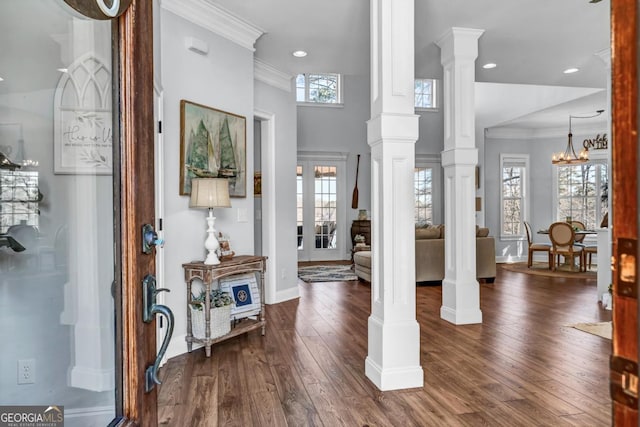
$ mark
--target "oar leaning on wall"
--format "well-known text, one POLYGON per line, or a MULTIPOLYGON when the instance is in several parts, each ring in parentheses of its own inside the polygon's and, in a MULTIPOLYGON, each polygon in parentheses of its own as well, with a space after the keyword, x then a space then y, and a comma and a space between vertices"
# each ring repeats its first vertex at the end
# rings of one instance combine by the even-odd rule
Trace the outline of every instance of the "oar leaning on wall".
POLYGON ((359 166, 360 154, 358 154, 357 157, 357 162, 356 177, 355 184, 352 196, 352 209, 357 209, 358 207, 359 196, 358 189, 357 185, 358 181, 359 166))

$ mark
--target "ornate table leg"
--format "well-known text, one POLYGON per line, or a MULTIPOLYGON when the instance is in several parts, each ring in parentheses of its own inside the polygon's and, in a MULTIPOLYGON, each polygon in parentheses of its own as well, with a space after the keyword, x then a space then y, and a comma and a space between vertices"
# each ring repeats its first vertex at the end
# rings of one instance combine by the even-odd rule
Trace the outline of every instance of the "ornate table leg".
POLYGON ((206 357, 210 357, 211 353, 211 329, 210 325, 211 319, 211 303, 210 299, 211 295, 211 282, 205 283, 205 311, 205 349, 206 357))
POLYGON ((190 307, 191 297, 191 291, 192 281, 188 279, 187 284, 187 334, 186 338, 188 350, 189 353, 192 352, 192 340, 193 336, 192 331, 192 319, 190 307))
POLYGON ((262 268, 260 272, 260 296, 261 302, 260 319, 263 324, 261 330, 261 335, 264 336, 266 332, 265 314, 265 310, 264 279, 264 260, 262 263, 262 268))

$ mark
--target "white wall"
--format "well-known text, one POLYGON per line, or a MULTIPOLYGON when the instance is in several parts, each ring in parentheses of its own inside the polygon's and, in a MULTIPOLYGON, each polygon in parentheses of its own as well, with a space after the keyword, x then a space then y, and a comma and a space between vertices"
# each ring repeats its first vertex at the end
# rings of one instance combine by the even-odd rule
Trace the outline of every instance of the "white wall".
POLYGON ((267 279, 276 281, 275 294, 267 294, 267 303, 281 302, 298 296, 297 274, 296 215, 296 125, 297 117, 295 93, 278 89, 256 80, 255 85, 255 109, 263 113, 271 114, 273 119, 270 125, 275 124, 271 152, 264 142, 269 137, 262 132, 262 194, 263 254, 269 257, 267 279), (270 206, 277 212, 275 216, 269 214, 270 206), (268 157, 275 158, 275 164, 270 164, 268 157), (270 188, 273 194, 268 194, 270 188), (273 178, 276 182, 269 182, 273 178))
POLYGON ((168 357, 186 352, 186 288, 182 266, 186 262, 205 259, 204 241, 206 236, 205 210, 189 209, 189 196, 179 196, 180 100, 184 99, 246 117, 247 155, 246 169, 247 175, 247 198, 231 198, 232 208, 215 210, 216 229, 229 235, 232 249, 238 254, 253 254, 253 115, 254 107, 253 52, 187 21, 163 9, 161 23, 162 84, 164 89, 164 112, 165 170, 160 172, 165 174, 165 234, 166 286, 173 291, 165 296, 165 303, 173 310, 175 317, 174 336, 168 351, 168 357), (194 37, 207 43, 210 53, 205 56, 186 50, 184 37, 194 37), (247 222, 238 222, 238 209, 246 210, 247 222))

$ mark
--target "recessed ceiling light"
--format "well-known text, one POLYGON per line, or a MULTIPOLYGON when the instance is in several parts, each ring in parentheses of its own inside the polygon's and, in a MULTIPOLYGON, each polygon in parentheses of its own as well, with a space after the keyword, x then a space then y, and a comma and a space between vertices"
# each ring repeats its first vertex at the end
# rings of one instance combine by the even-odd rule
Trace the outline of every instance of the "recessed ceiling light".
POLYGON ((59 68, 56 70, 63 73, 67 73, 68 71, 68 69, 66 68, 59 68))
POLYGON ((3 81, 4 80, 1 76, 0 79, 0 81, 3 81))
POLYGON ((483 66, 484 69, 489 69, 496 68, 497 66, 497 64, 495 63, 488 63, 484 65, 483 66))
POLYGON ((565 70, 564 69, 563 73, 568 74, 570 74, 578 72, 580 70, 577 68, 569 68, 565 70))
POLYGON ((301 58, 307 56, 307 52, 303 50, 297 50, 292 53, 293 56, 301 58))

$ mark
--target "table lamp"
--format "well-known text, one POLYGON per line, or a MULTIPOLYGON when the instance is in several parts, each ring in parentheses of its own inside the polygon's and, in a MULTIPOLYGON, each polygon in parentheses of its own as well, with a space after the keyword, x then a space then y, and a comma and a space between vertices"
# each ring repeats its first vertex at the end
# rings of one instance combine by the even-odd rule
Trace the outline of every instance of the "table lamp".
POLYGON ((208 253, 204 263, 210 265, 215 265, 220 263, 216 251, 220 246, 216 236, 216 232, 214 228, 215 218, 213 215, 213 208, 226 207, 231 207, 229 196, 229 184, 227 179, 221 178, 195 178, 191 180, 191 189, 190 208, 208 208, 208 213, 207 222, 208 226, 207 231, 208 235, 205 241, 205 247, 208 253))

